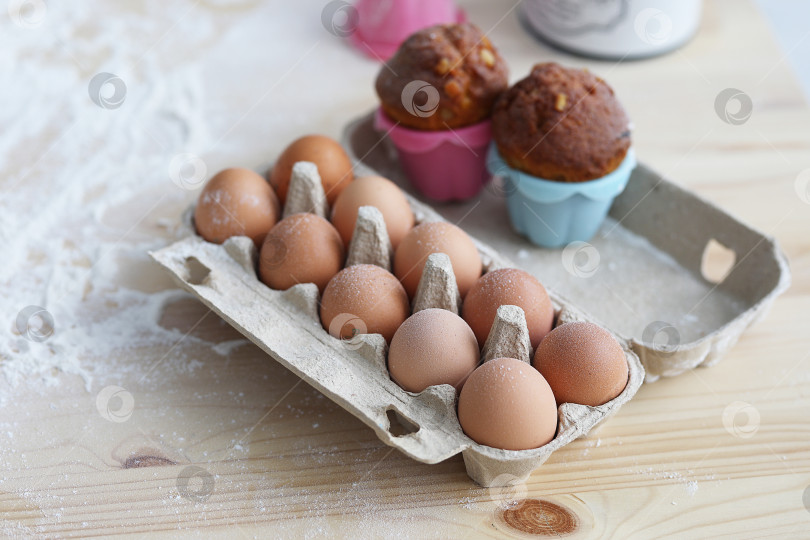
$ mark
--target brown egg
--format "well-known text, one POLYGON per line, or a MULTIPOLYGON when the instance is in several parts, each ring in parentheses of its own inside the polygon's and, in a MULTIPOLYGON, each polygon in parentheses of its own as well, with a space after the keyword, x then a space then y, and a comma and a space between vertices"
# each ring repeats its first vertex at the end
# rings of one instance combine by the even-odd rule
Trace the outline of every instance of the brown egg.
POLYGON ((405 390, 412 392, 421 392, 430 385, 449 384, 460 390, 467 378, 478 365, 480 353, 476 339, 472 331, 462 318, 452 312, 442 309, 426 309, 413 314, 399 328, 391 341, 388 357, 388 368, 392 379, 405 390))
POLYGON ((458 417, 463 431, 474 441, 491 447, 512 450, 523 450, 537 448, 550 442, 555 436, 558 418, 556 403, 550 387, 543 377, 527 363, 511 358, 499 358, 484 363, 470 375, 460 393, 458 404, 458 417))
POLYGON ((386 270, 374 265, 362 264, 348 267, 336 274, 329 282, 323 294, 320 312, 322 325, 332 336, 348 340, 356 334, 379 333, 389 342, 399 327, 410 314, 410 307, 407 295, 398 280, 386 270))
POLYGON ((278 199, 272 188, 262 176, 251 170, 240 168, 230 168, 221 171, 211 178, 200 194, 194 217, 197 232, 207 241, 220 244, 232 236, 249 236, 259 248, 266 234, 275 224, 280 216, 280 207, 278 199))
POLYGON ((483 347, 489 333, 498 308, 502 305, 516 305, 524 310, 532 347, 536 348, 547 333, 551 330, 554 317, 554 310, 545 288, 536 278, 524 271, 518 269, 508 268, 489 272, 480 278, 465 297, 462 309, 462 316, 474 331, 479 343, 483 347))
POLYGON ((599 406, 617 397, 625 389, 628 379, 628 366, 624 352, 620 345, 609 332, 595 324, 588 322, 571 322, 557 327, 548 334, 537 349, 533 361, 533 366, 545 377, 552 389, 558 403, 574 403, 592 406, 599 406))
POLYGON ((322 292, 330 279, 342 268, 344 260, 344 247, 338 233, 328 221, 314 214, 302 213, 290 216, 282 220, 272 228, 266 237, 260 253, 259 268, 260 279, 273 289, 285 290, 299 283, 315 283, 322 292))
POLYGON ((449 256, 461 295, 463 298, 481 275, 482 267, 480 256, 470 237, 461 228, 446 222, 428 222, 414 227, 403 239, 395 252, 394 263, 394 271, 411 297, 415 295, 425 262, 430 254, 441 252, 449 256))
POLYGON ((406 198, 401 189, 388 179, 378 176, 359 177, 349 184, 336 199, 332 212, 332 222, 340 234, 346 246, 350 243, 358 213, 358 209, 362 206, 372 206, 377 208, 383 216, 392 245, 396 248, 408 231, 412 229, 414 224, 414 217, 406 198))
POLYGON ((293 166, 296 162, 303 161, 312 162, 316 164, 329 205, 333 204, 338 195, 353 179, 352 163, 347 154, 337 141, 322 135, 307 135, 296 140, 287 147, 278 158, 268 177, 282 203, 285 202, 293 166))

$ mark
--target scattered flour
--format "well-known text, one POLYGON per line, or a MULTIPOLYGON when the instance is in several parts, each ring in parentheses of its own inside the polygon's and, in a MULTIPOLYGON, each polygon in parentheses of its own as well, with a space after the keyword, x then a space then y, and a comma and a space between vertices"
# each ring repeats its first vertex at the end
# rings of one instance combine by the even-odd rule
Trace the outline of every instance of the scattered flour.
MULTIPOLYGON (((0 22, 0 69, 13 84, 0 84, 0 122, 3 126, 0 138, 0 242, 3 246, 3 263, 0 268, 0 316, 5 322, 0 329, 0 379, 13 386, 24 379, 39 378, 44 385, 54 384, 59 371, 82 376, 89 391, 97 367, 90 359, 108 357, 124 348, 176 342, 183 334, 157 325, 163 306, 181 296, 164 278, 162 291, 154 288, 162 279, 128 283, 126 278, 152 271, 146 251, 166 244, 175 230, 165 212, 180 207, 193 195, 171 183, 168 166, 174 156, 190 149, 201 151, 212 142, 200 106, 205 90, 194 62, 168 72, 159 64, 168 60, 165 55, 135 55, 138 36, 178 23, 177 32, 168 33, 160 50, 172 51, 172 40, 192 40, 202 46, 215 31, 214 23, 201 12, 183 13, 185 6, 146 1, 141 12, 105 17, 112 7, 105 3, 48 3, 48 12, 40 28, 21 29, 5 16, 0 22), (88 81, 98 72, 114 73, 125 82, 125 98, 119 108, 104 109, 90 100, 88 81), (28 305, 42 306, 52 316, 54 332, 45 341, 32 341, 19 334, 17 316, 28 305), (45 153, 31 153, 30 147, 40 148, 42 139, 47 140, 45 153)), ((237 344, 220 344, 218 352, 225 354, 237 344)), ((0 393, 0 404, 8 394, 0 393)))

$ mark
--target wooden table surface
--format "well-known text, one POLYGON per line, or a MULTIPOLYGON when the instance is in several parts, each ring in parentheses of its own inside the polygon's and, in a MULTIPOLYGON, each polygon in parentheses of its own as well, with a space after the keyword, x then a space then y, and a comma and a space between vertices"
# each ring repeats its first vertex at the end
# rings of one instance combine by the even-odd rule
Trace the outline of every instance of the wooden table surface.
MULTIPOLYGON (((512 2, 465 2, 472 21, 479 21, 511 64, 512 79, 520 78, 534 62, 552 59, 574 66, 585 66, 609 79, 635 122, 635 144, 639 158, 753 226, 778 238, 792 266, 793 284, 763 320, 752 327, 719 365, 642 386, 636 397, 598 431, 559 450, 515 492, 527 501, 505 509, 502 502, 515 494, 478 487, 467 478, 460 455, 437 465, 423 465, 382 444, 367 427, 249 344, 236 343, 225 355, 211 352, 212 345, 238 339, 239 335, 196 301, 184 297, 169 305, 161 323, 194 337, 172 344, 133 349, 123 342, 116 358, 86 358, 86 362, 118 365, 116 373, 93 380, 91 392, 77 375, 57 374, 58 385, 0 382, 7 399, 0 416, 15 427, 3 440, 0 479, 0 534, 11 535, 81 536, 146 533, 185 537, 399 537, 558 536, 570 530, 571 538, 732 537, 808 537, 810 529, 810 403, 810 207, 795 189, 799 174, 810 167, 810 111, 764 19, 749 2, 708 0, 699 36, 683 49, 654 60, 622 63, 588 61, 551 50, 525 34, 513 11, 495 24, 512 6, 512 2), (753 98, 753 114, 745 124, 724 124, 714 111, 715 95, 728 87, 739 88, 753 98), (134 410, 125 422, 103 419, 96 406, 99 391, 114 383, 134 397, 134 410)), ((335 94, 302 111, 298 124, 263 125, 264 142, 251 139, 263 122, 252 121, 232 134, 244 151, 211 151, 211 163, 253 166, 271 157, 297 132, 316 130, 338 137, 342 124, 374 105, 371 83, 378 66, 335 41, 329 41, 329 59, 342 61, 351 78, 335 94)), ((251 112, 269 119, 282 98, 296 95, 296 86, 318 80, 315 61, 280 84, 275 104, 264 103, 251 112)), ((212 93, 220 108, 235 118, 247 113, 250 105, 235 93, 212 93)), ((227 20, 230 29, 255 15, 249 2, 227 20)), ((232 60, 240 65, 258 61, 260 51, 232 60)), ((291 9, 268 23, 270 29, 296 14, 291 9)), ((178 201, 165 215, 176 217, 186 201, 178 201)), ((155 268, 142 281, 166 279, 155 268)), ((312 4, 306 13, 316 16, 320 6, 312 4)), ((208 3, 191 9, 214 9, 208 3)))

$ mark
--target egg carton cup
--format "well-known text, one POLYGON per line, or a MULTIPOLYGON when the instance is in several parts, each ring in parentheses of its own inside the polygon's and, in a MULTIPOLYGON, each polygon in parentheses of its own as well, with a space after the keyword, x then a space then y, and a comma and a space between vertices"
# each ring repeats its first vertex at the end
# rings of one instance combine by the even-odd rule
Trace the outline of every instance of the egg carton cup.
MULTIPOLYGON (((777 297, 790 286, 790 269, 776 239, 751 227, 639 162, 633 171, 624 190, 616 197, 602 226, 589 241, 572 242, 557 249, 539 248, 517 233, 510 224, 506 201, 513 195, 510 185, 492 181, 479 197, 466 203, 438 207, 442 215, 451 221, 463 220, 463 230, 496 248, 500 254, 519 262, 516 266, 537 276, 555 298, 565 298, 601 325, 623 338, 641 359, 649 383, 661 377, 676 376, 697 367, 714 365, 734 346, 744 331, 765 315, 777 297), (724 276, 708 278, 703 271, 703 260, 716 252, 730 257, 732 262, 724 276)), ((388 177, 407 192, 411 188, 393 146, 374 127, 374 111, 350 122, 345 128, 341 142, 361 170, 388 177)))
MULTIPOLYGON (((559 405, 558 432, 553 440, 540 448, 520 451, 501 450, 477 443, 465 435, 456 417, 457 391, 450 385, 432 386, 419 393, 406 392, 391 379, 386 366, 387 344, 381 334, 359 334, 346 341, 333 337, 322 326, 319 316, 319 293, 316 284, 298 284, 285 291, 271 289, 257 278, 257 249, 248 237, 232 237, 222 244, 209 243, 195 233, 192 207, 185 212, 181 222, 187 237, 150 255, 171 273, 176 282, 268 354, 373 429, 381 440, 419 462, 434 464, 461 453, 469 476, 484 487, 520 484, 556 450, 587 433, 632 398, 644 380, 644 369, 627 341, 615 336, 625 352, 629 374, 627 385, 619 396, 598 408, 570 403, 559 405)), ((448 255, 437 253, 428 256, 412 307, 413 311, 436 307, 459 313, 461 299, 448 255)), ((532 351, 523 310, 516 306, 501 306, 482 352, 483 362, 506 355, 529 363, 532 351)), ((381 213, 374 207, 361 207, 348 251, 347 264, 376 264, 390 269, 391 247, 381 213)), ((315 169, 307 164, 295 164, 284 215, 300 212, 323 212, 323 191, 315 169)), ((575 307, 552 293, 556 325, 590 319, 575 307)), ((486 271, 515 266, 494 249, 474 239, 486 271)), ((429 207, 408 196, 417 224, 444 220, 429 207)))

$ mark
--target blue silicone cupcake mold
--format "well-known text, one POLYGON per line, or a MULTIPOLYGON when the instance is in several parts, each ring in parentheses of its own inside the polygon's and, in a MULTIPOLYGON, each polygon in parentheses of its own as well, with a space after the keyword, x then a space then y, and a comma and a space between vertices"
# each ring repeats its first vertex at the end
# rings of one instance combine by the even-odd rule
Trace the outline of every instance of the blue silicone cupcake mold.
POLYGON ((551 248, 563 246, 575 241, 587 241, 592 238, 604 220, 615 197, 623 191, 636 164, 634 152, 631 147, 619 167, 604 177, 584 182, 561 182, 542 179, 509 167, 501 157, 494 143, 488 149, 487 166, 490 174, 503 177, 508 210, 513 228, 538 246, 551 248))

